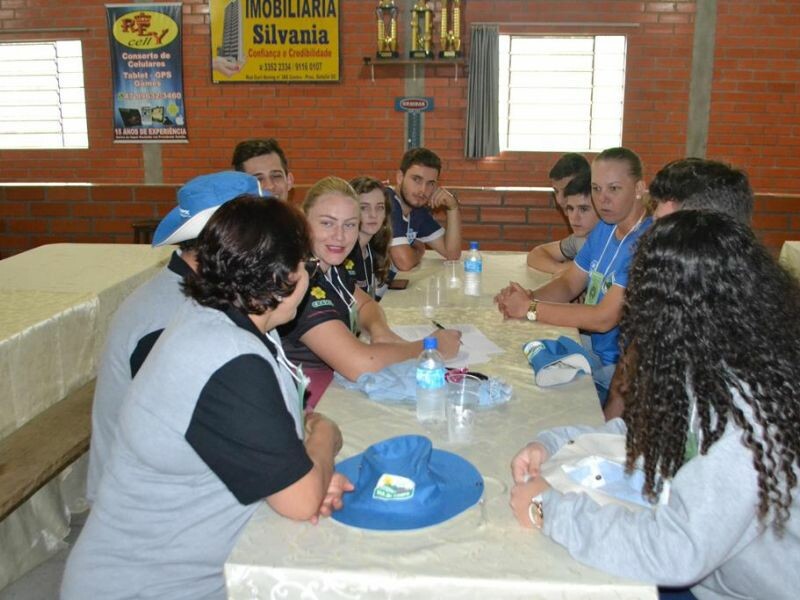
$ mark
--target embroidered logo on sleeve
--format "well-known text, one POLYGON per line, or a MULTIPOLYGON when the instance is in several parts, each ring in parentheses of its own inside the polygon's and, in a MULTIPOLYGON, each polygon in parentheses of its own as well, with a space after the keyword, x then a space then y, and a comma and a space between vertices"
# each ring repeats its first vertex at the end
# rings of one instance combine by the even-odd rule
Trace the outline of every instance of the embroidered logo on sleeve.
POLYGON ((327 297, 325 290, 319 286, 313 286, 309 292, 312 297, 317 299, 311 302, 311 307, 317 309, 315 308, 328 307, 334 307, 334 303, 329 299, 327 297))

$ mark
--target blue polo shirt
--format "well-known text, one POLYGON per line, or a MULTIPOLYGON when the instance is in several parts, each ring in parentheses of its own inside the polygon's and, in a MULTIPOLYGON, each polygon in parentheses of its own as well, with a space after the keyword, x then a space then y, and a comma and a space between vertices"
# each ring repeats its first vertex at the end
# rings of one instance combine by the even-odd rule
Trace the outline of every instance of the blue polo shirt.
MULTIPOLYGON (((652 218, 648 217, 642 221, 636 230, 632 230, 623 240, 618 240, 614 234, 616 226, 600 221, 588 236, 585 243, 575 258, 575 264, 587 274, 587 287, 591 270, 603 273, 603 281, 598 300, 598 304, 612 286, 617 285, 623 289, 627 287, 629 269, 637 241, 652 223, 652 218)), ((618 343, 619 328, 617 326, 604 333, 591 333, 592 348, 606 365, 617 363, 620 351, 618 343)))
POLYGON ((393 236, 390 246, 411 245, 418 239, 426 244, 445 235, 445 230, 434 218, 428 208, 424 207, 413 208, 407 217, 403 215, 399 198, 396 191, 389 189, 392 203, 391 223, 393 236))

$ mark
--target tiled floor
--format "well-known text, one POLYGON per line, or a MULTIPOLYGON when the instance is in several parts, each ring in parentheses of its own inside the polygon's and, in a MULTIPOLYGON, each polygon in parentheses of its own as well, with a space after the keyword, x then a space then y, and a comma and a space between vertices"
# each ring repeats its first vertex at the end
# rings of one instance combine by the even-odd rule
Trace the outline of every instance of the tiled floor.
POLYGON ((0 591, 0 600, 57 600, 60 584, 64 569, 66 559, 72 544, 77 538, 88 514, 87 512, 72 515, 71 530, 66 540, 70 547, 62 550, 42 564, 0 591))

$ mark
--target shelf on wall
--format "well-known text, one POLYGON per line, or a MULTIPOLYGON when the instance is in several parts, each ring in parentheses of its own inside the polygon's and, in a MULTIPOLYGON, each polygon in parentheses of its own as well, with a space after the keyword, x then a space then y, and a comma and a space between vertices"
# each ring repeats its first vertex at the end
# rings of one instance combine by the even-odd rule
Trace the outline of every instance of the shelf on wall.
POLYGON ((428 66, 434 66, 453 65, 454 71, 454 78, 458 81, 458 66, 467 64, 465 58, 432 58, 428 59, 424 58, 413 59, 409 58, 390 58, 382 59, 365 56, 363 60, 364 65, 370 68, 371 74, 371 80, 375 82, 374 72, 376 66, 382 67, 387 66, 402 65, 404 66, 411 65, 413 69, 413 79, 416 79, 416 71, 417 65, 428 66))

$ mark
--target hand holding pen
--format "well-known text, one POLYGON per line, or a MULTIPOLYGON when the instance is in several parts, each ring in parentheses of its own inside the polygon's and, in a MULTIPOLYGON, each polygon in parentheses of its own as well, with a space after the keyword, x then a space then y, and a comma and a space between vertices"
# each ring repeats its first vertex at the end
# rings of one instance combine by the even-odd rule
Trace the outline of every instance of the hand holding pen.
POLYGON ((458 349, 461 344, 461 332, 453 329, 447 329, 442 325, 435 321, 431 321, 437 329, 432 335, 437 338, 438 342, 439 351, 446 360, 454 357, 458 354, 458 349))

